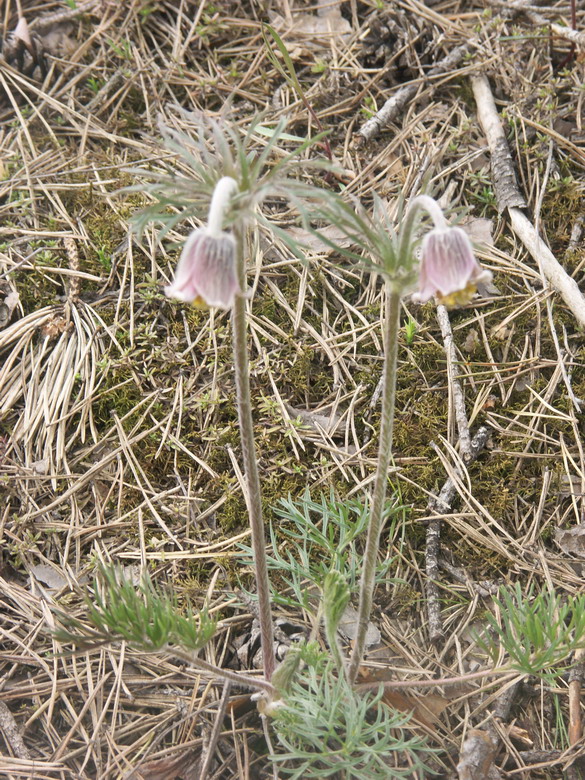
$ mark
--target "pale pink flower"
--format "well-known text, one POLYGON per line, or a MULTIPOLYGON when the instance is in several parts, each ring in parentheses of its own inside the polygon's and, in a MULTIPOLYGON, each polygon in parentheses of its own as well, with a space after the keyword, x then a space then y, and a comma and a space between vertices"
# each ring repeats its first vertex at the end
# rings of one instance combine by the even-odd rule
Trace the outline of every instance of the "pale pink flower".
POLYGON ((207 227, 197 229, 191 233, 185 244, 178 263, 173 283, 165 288, 166 296, 201 306, 229 309, 233 306, 236 294, 241 292, 237 276, 236 259, 236 242, 230 234, 222 231, 223 218, 230 198, 237 186, 235 180, 225 176, 217 184, 212 197, 207 227))
POLYGON ((233 307, 235 294, 240 291, 237 279, 235 258, 236 246, 233 237, 226 233, 221 233, 218 237, 210 235, 207 228, 201 228, 192 232, 185 244, 178 263, 173 283, 165 288, 166 295, 181 301, 225 309, 233 307))
POLYGON ((468 303, 477 290, 477 282, 490 280, 492 276, 490 272, 481 268, 475 257, 470 240, 464 230, 456 227, 435 227, 423 238, 419 275, 419 284, 417 292, 413 296, 413 300, 421 302, 427 301, 434 296, 439 302, 449 307, 468 303))

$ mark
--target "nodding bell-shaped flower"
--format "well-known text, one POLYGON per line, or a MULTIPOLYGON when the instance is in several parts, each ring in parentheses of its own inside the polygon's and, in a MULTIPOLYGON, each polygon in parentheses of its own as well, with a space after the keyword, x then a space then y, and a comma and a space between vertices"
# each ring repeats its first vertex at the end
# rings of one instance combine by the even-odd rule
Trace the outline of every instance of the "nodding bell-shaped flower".
POLYGON ((492 277, 491 273, 481 268, 473 253, 473 248, 466 232, 460 228, 453 227, 433 228, 423 239, 418 291, 412 296, 415 301, 424 302, 435 296, 438 302, 448 307, 461 306, 470 302, 477 290, 477 282, 488 282, 492 277))
POLYGON ((477 282, 490 280, 493 276, 489 271, 482 269, 476 260, 470 240, 463 229, 455 227, 450 227, 446 225, 434 228, 423 238, 418 290, 413 296, 413 300, 424 303, 434 296, 438 302, 449 308, 469 303, 477 290, 477 282))
POLYGON ((230 198, 237 188, 235 180, 229 177, 222 177, 214 189, 210 207, 207 227, 197 229, 192 232, 186 241, 178 263, 173 283, 165 288, 166 296, 203 307, 230 309, 233 305, 236 294, 241 293, 236 266, 236 243, 233 237, 222 230, 223 220, 230 198))

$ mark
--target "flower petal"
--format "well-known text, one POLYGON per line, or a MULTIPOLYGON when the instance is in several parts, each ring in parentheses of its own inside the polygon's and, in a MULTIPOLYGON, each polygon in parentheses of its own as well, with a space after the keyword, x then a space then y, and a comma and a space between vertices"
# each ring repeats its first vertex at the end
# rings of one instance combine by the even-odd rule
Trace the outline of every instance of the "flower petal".
POLYGON ((422 248, 422 256, 419 273, 419 288, 413 299, 423 302, 434 296, 453 305, 468 302, 476 290, 475 282, 491 278, 491 274, 480 267, 474 255, 472 245, 465 231, 459 228, 435 228, 424 237, 422 248))
POLYGON ((165 294, 169 297, 177 299, 186 302, 191 302, 199 296, 199 292, 192 280, 194 267, 196 266, 198 254, 198 246, 204 236, 204 230, 199 229, 192 232, 185 243, 176 270, 174 279, 171 285, 165 287, 165 294))
POLYGON ((194 231, 187 240, 178 263, 175 278, 172 284, 165 288, 166 295, 187 302, 199 301, 210 307, 228 309, 232 307, 236 293, 240 292, 236 274, 236 246, 233 237, 225 232, 217 236, 211 236, 205 228, 194 231))

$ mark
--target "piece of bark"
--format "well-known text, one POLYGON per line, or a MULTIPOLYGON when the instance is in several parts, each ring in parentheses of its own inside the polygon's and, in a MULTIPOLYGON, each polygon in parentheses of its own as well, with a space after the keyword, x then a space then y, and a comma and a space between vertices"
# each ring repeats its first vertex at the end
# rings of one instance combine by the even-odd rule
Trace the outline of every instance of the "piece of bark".
POLYGON ((581 558, 585 558, 585 522, 581 522, 580 524, 570 529, 555 529, 554 534, 555 541, 565 554, 577 556, 581 558))
POLYGON ((502 777, 493 763, 497 750, 497 746, 488 732, 480 729, 471 729, 468 734, 462 746, 460 754, 460 760, 457 766, 459 780, 497 780, 502 777))
POLYGON ((471 81, 477 106, 480 123, 487 138, 490 149, 493 184, 499 213, 510 207, 524 208, 527 204, 525 199, 518 187, 512 158, 487 77, 483 76, 473 76, 471 81))
POLYGON ((30 760, 31 756, 25 744, 12 714, 6 703, 0 700, 0 730, 17 758, 24 760, 30 760))
POLYGON ((500 737, 495 721, 508 721, 513 703, 521 683, 517 682, 504 689, 492 711, 492 719, 488 721, 484 729, 472 729, 468 734, 461 748, 460 761, 457 767, 460 780, 496 780, 502 776, 494 763, 499 747, 500 737))

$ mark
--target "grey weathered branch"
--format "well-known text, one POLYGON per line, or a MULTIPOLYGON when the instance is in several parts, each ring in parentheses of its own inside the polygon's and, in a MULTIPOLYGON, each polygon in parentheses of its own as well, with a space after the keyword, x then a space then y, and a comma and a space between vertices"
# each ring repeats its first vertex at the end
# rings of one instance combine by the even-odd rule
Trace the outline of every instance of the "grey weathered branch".
POLYGON ((449 391, 452 395, 453 406, 458 430, 460 451, 465 462, 469 458, 471 444, 468 419, 465 409, 465 400, 459 376, 459 371, 457 363, 457 358, 451 325, 447 308, 440 303, 437 307, 437 317, 441 330, 446 355, 449 391))
POLYGON ((539 9, 534 5, 521 0, 487 0, 488 4, 502 9, 502 15, 514 17, 520 14, 524 15, 533 25, 541 27, 548 27, 553 35, 564 39, 574 44, 579 48, 585 48, 585 33, 570 28, 553 22, 551 23, 546 17, 541 14, 539 9))
POLYGON ((494 173, 494 185, 499 210, 508 209, 513 230, 537 262, 540 269, 552 287, 560 294, 581 327, 585 327, 585 299, 577 284, 559 263, 539 235, 536 229, 524 213, 517 207, 521 204, 515 201, 514 192, 519 193, 504 132, 487 77, 483 76, 473 76, 471 82, 476 102, 479 122, 487 138, 492 158, 492 169, 494 173))
MULTIPOLYGON (((441 516, 449 512, 456 493, 456 485, 452 478, 448 478, 438 496, 432 497, 428 503, 428 510, 439 515, 430 520, 427 528, 426 537, 425 557, 427 610, 429 640, 434 644, 440 642, 443 636, 438 584, 439 578, 439 556, 440 548, 441 516)), ((487 426, 481 426, 471 441, 465 463, 470 464, 476 459, 485 446, 488 439, 490 430, 487 426)))
MULTIPOLYGON (((379 111, 362 125, 357 134, 359 138, 368 141, 372 139, 402 112, 404 108, 415 96, 419 89, 420 81, 400 87, 395 94, 387 100, 379 111)), ((427 78, 431 78, 442 75, 454 69, 469 52, 477 42, 471 40, 466 43, 456 47, 452 50, 432 68, 428 71, 427 78)))

